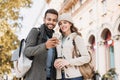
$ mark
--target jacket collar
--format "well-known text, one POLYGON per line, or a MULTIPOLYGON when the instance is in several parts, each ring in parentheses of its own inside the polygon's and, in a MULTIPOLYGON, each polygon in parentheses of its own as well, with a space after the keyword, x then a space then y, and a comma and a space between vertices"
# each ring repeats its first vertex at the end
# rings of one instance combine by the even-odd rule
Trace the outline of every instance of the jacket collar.
MULTIPOLYGON (((47 36, 45 28, 48 27, 44 24, 43 23, 40 27, 40 35, 42 39, 42 42, 46 42, 47 40, 47 36)), ((54 33, 54 30, 53 31, 54 33)))

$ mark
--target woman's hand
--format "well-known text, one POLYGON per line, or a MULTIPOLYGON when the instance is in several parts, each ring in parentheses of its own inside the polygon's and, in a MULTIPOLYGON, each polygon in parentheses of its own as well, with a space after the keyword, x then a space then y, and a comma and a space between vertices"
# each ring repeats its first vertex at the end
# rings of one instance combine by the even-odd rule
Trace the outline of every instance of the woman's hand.
POLYGON ((57 69, 62 69, 60 68, 66 67, 70 64, 69 63, 66 59, 56 59, 54 63, 54 67, 57 69))

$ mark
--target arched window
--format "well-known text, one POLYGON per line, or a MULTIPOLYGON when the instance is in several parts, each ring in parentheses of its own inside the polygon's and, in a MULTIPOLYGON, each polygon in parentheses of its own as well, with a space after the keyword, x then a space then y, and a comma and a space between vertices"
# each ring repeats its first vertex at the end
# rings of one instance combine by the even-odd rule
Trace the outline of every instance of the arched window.
POLYGON ((106 59, 106 66, 109 70, 109 68, 114 68, 115 67, 114 56, 114 43, 112 39, 111 38, 111 33, 108 29, 104 29, 103 34, 102 32, 102 37, 105 41, 105 45, 106 49, 105 48, 105 53, 106 57, 105 55, 106 59))

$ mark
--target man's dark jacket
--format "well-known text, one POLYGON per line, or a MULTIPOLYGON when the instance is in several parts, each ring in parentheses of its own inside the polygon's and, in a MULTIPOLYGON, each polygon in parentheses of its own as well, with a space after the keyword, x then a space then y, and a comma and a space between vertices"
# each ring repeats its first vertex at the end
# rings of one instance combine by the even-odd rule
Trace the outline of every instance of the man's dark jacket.
MULTIPOLYGON (((32 28, 27 37, 26 42, 26 46, 24 51, 25 55, 33 60, 33 61, 32 65, 30 69, 27 73, 25 77, 25 80, 46 80, 46 73, 47 75, 46 71, 47 73, 46 69, 47 53, 48 50, 47 50, 45 46, 45 42, 47 41, 47 36, 45 31, 45 27, 47 27, 43 24, 44 25, 41 25, 40 29, 36 28, 32 28)), ((51 80, 57 80, 55 79, 56 75, 56 71, 53 65, 54 63, 54 61, 57 55, 56 55, 56 51, 54 51, 55 53, 53 55, 54 57, 52 62, 51 73, 51 80)))

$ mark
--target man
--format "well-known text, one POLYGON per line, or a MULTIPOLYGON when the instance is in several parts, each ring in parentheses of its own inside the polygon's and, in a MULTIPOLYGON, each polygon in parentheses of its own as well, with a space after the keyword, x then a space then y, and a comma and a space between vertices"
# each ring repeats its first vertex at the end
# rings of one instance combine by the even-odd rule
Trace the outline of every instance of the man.
POLYGON ((38 31, 38 29, 34 28, 31 30, 27 38, 26 43, 25 51, 24 52, 26 56, 33 60, 33 61, 32 65, 30 69, 27 73, 25 77, 25 80, 56 80, 56 76, 55 69, 53 66, 54 61, 56 57, 55 50, 56 44, 58 44, 58 42, 57 38, 53 37, 52 39, 52 35, 54 31, 55 30, 53 30, 56 25, 58 17, 58 12, 56 10, 52 9, 48 9, 45 13, 44 20, 44 24, 41 25, 39 29, 39 32, 37 33, 33 31, 38 31))

